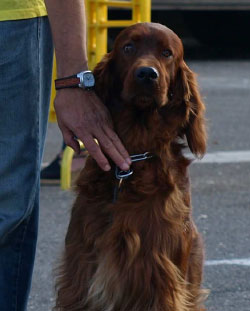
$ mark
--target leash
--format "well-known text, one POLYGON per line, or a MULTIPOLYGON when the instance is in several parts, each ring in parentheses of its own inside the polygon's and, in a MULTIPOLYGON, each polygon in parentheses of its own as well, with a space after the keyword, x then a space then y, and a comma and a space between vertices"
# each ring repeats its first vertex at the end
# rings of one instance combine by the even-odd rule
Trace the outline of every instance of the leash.
MULTIPOLYGON (((117 200, 118 194, 120 190, 123 180, 126 179, 133 174, 133 171, 131 167, 128 171, 124 171, 122 170, 117 166, 116 165, 115 172, 115 176, 119 181, 118 185, 115 186, 114 191, 113 198, 113 202, 114 204, 117 200)), ((136 162, 146 160, 155 157, 155 155, 149 152, 146 152, 142 154, 138 154, 130 156, 131 162, 136 162)))

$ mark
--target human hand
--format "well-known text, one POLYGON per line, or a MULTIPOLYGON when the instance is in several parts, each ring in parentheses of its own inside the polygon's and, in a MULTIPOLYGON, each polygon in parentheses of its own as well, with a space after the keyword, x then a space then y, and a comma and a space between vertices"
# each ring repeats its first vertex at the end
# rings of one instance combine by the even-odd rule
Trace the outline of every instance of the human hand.
POLYGON ((80 147, 78 141, 74 138, 76 137, 82 141, 89 153, 96 161, 100 167, 105 171, 110 170, 110 165, 105 155, 107 155, 123 170, 128 170, 131 163, 128 152, 125 149, 116 133, 114 132, 111 118, 107 109, 93 91, 87 91, 80 89, 61 89, 57 93, 54 105, 59 126, 62 132, 65 143, 69 146, 73 148, 76 153, 80 153, 80 147), (94 139, 97 139, 98 145, 94 139))

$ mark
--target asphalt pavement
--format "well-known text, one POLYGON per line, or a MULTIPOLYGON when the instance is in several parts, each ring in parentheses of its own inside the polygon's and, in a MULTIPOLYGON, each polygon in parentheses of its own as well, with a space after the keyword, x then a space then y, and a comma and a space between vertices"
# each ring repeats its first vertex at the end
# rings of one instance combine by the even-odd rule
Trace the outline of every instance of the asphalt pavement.
MULTIPOLYGON (((206 251, 206 263, 204 271, 204 287, 209 288, 211 292, 206 304, 209 311, 250 311, 250 158, 241 158, 241 153, 248 155, 250 147, 250 61, 245 60, 223 61, 204 61, 189 61, 188 65, 197 73, 201 92, 207 107, 206 116, 209 130, 208 149, 208 155, 214 155, 210 161, 198 161, 191 165, 190 170, 192 182, 192 194, 194 217, 200 231, 203 235, 206 251), (218 152, 223 152, 228 155, 229 160, 216 161, 219 156, 218 152), (234 155, 234 151, 239 152, 239 157, 234 155)), ((52 309, 54 298, 54 288, 53 270, 58 263, 69 218, 71 205, 74 199, 74 193, 69 191, 63 191, 57 186, 41 186, 41 193, 40 233, 32 287, 28 310, 47 311, 52 309)), ((56 124, 49 124, 44 161, 49 162, 60 149, 62 138, 56 124)))

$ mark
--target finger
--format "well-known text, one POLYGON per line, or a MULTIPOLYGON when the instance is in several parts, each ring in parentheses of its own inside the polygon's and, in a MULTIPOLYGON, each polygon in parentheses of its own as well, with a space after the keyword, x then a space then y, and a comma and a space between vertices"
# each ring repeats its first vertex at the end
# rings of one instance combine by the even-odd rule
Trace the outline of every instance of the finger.
POLYGON ((69 146, 78 154, 80 153, 80 146, 77 140, 76 140, 74 135, 72 131, 71 131, 65 127, 61 127, 61 129, 63 136, 64 142, 69 146))
POLYGON ((114 146, 120 154, 122 157, 127 163, 127 164, 131 165, 131 163, 132 163, 129 155, 127 151, 121 141, 117 134, 110 128, 111 127, 106 126, 104 127, 103 128, 104 132, 105 132, 112 142, 114 146))
POLYGON ((83 135, 85 136, 79 137, 83 142, 90 155, 95 159, 100 168, 104 170, 105 171, 109 171, 111 168, 107 159, 101 150, 100 146, 94 141, 94 138, 88 135, 83 135))
POLYGON ((121 168, 122 170, 126 171, 129 169, 129 165, 126 161, 121 155, 116 148, 113 143, 109 138, 103 131, 99 129, 98 131, 97 128, 94 134, 98 141, 101 147, 109 157, 113 160, 115 164, 121 168))

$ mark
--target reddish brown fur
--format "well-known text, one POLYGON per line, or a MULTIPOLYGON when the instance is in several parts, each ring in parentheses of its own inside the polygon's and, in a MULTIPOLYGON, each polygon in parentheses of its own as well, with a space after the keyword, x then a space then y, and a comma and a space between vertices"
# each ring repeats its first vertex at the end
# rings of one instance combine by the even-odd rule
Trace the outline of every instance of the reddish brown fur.
POLYGON ((105 56, 95 69, 96 91, 111 112, 116 130, 130 154, 152 152, 156 157, 133 164, 134 174, 126 180, 116 202, 112 204, 113 192, 116 183, 114 168, 108 173, 101 170, 90 156, 77 184, 77 198, 73 207, 71 219, 66 238, 64 259, 58 281, 58 293, 56 310, 67 311, 196 311, 205 310, 201 301, 202 291, 200 287, 202 278, 203 250, 201 239, 191 217, 190 189, 187 168, 190 162, 182 153, 185 137, 191 151, 199 157, 205 153, 206 139, 204 120, 204 105, 201 100, 193 72, 188 68, 183 59, 183 49, 180 39, 170 30, 162 25, 145 23, 132 26, 123 31, 116 40, 114 50, 105 56), (140 66, 156 67, 160 77, 154 85, 145 87, 136 82, 134 76, 135 70, 140 66), (133 53, 124 53, 123 46, 129 43, 133 45, 133 53), (174 55, 167 58, 161 54, 164 49, 170 49, 174 55))

